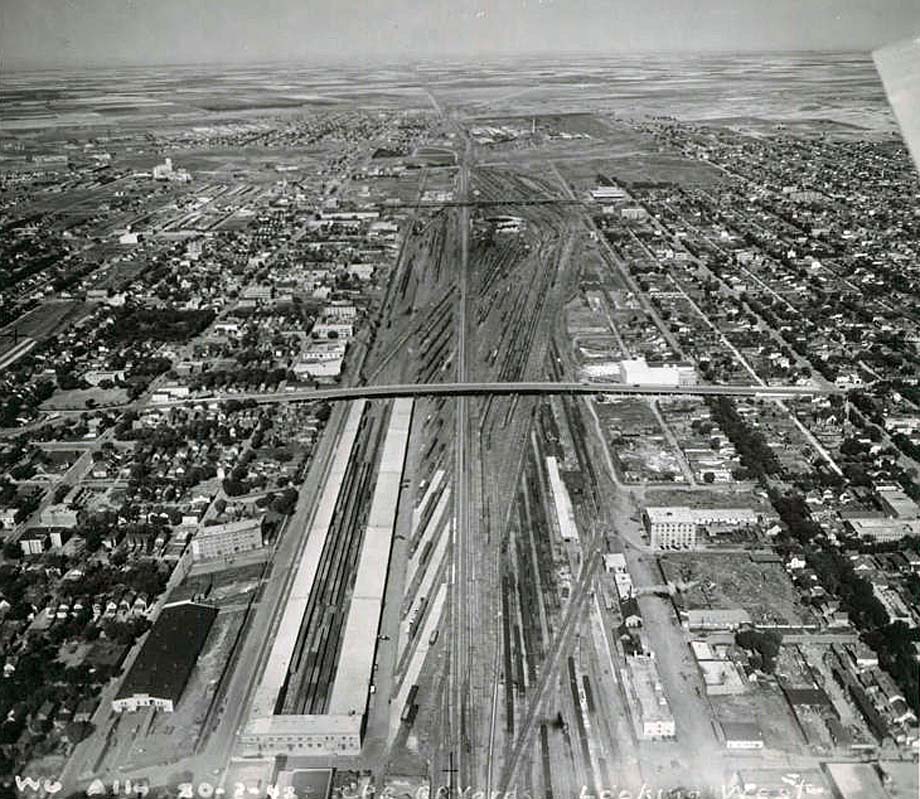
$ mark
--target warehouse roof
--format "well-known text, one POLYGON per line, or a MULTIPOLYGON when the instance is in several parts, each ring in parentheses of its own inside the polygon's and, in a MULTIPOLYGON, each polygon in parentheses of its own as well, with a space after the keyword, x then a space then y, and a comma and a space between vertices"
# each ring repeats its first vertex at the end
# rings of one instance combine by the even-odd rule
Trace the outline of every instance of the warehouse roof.
POLYGON ((216 608, 189 602, 165 606, 144 643, 134 663, 122 684, 116 698, 120 699, 141 695, 171 700, 176 704, 183 691, 218 612, 216 608))
POLYGON ((763 741, 763 736, 762 731, 756 723, 748 722, 739 722, 723 721, 720 722, 724 736, 727 741, 763 741))

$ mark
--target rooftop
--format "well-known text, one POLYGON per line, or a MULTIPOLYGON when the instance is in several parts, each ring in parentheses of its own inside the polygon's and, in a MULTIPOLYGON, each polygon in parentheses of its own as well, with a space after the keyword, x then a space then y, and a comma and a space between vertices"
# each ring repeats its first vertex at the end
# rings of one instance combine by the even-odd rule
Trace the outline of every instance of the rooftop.
POLYGON ((127 698, 136 695, 144 695, 171 700, 177 702, 183 691, 218 612, 216 608, 189 602, 164 607, 143 645, 137 658, 118 691, 117 699, 127 698))
POLYGON ((762 731, 756 723, 748 722, 735 722, 724 721, 720 722, 726 741, 763 741, 763 736, 762 731))

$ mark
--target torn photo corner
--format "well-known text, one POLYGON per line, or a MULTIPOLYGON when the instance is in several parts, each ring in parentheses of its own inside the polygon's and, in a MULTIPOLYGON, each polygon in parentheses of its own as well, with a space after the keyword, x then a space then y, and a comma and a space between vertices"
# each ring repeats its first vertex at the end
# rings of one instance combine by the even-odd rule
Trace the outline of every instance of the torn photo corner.
POLYGON ((920 171, 920 33, 912 38, 881 47, 873 52, 873 59, 882 81, 889 101, 900 127, 909 151, 916 166, 920 171))

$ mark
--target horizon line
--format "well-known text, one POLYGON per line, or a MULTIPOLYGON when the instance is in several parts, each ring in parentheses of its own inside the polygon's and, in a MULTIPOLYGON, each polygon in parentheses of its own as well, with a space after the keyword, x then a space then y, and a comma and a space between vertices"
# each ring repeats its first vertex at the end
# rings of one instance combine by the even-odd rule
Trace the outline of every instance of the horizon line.
POLYGON ((432 53, 366 54, 362 56, 327 53, 266 59, 258 58, 250 60, 149 61, 61 62, 32 62, 21 60, 10 61, 0 56, 0 74, 7 72, 50 72, 64 70, 87 70, 162 68, 240 68, 264 66, 365 66, 369 65, 412 66, 436 61, 451 63, 475 60, 497 60, 537 58, 614 57, 669 57, 798 55, 821 54, 861 55, 870 59, 875 48, 835 47, 794 49, 785 48, 767 49, 758 48, 742 49, 709 48, 697 49, 656 49, 642 48, 612 51, 594 49, 590 50, 543 50, 511 51, 493 50, 432 53))

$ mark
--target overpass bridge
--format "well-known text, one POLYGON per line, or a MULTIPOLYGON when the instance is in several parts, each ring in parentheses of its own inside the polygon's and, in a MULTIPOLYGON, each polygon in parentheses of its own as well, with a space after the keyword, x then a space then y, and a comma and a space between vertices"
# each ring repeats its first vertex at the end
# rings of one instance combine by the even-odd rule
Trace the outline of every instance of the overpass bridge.
POLYGON ((237 400, 242 401, 251 400, 259 404, 321 400, 332 401, 405 397, 543 395, 594 395, 599 394, 633 396, 711 396, 750 397, 768 399, 788 399, 845 393, 835 388, 788 386, 779 387, 752 385, 707 385, 677 386, 574 382, 536 382, 486 382, 399 384, 303 389, 265 393, 215 393, 178 398, 151 404, 157 407, 172 407, 207 402, 237 400))

